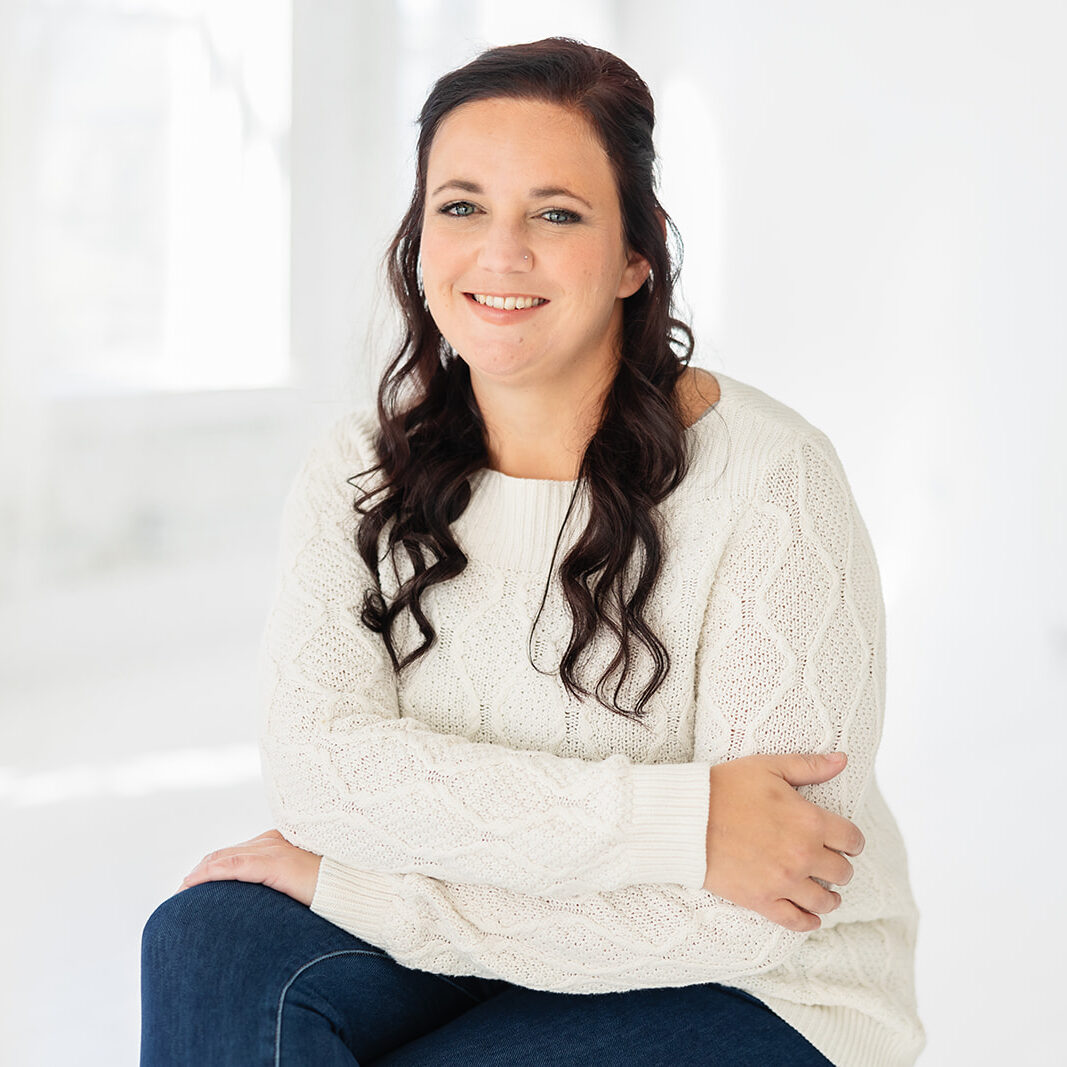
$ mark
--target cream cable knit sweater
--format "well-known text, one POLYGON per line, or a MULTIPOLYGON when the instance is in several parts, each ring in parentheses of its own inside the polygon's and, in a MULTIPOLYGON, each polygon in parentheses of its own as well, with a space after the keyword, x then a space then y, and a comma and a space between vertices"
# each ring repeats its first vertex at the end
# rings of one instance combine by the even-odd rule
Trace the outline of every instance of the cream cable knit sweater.
MULTIPOLYGON (((758 996, 840 1067, 913 1065, 924 1040, 913 993, 913 955, 917 921, 900 834, 876 786, 874 765, 884 706, 884 615, 876 557, 830 440, 794 411, 748 385, 718 373, 721 400, 688 430, 693 466, 683 483, 663 504, 666 559, 648 619, 672 656, 668 678, 649 704, 644 727, 566 692, 555 671, 572 625, 558 582, 554 582, 531 646, 538 671, 528 661, 528 640, 574 483, 521 479, 482 469, 472 479, 473 499, 452 528, 470 563, 459 577, 432 588, 422 602, 439 635, 434 647, 397 683, 382 643, 357 618, 367 574, 354 546, 353 475, 373 464, 371 407, 341 419, 312 451, 288 498, 283 526, 280 585, 263 646, 267 716, 261 745, 276 826, 293 843, 324 856, 312 910, 417 970, 500 978, 528 988, 583 994, 720 981, 758 996), (813 933, 795 933, 703 889, 710 765, 751 754, 838 750, 850 754, 846 771, 803 794, 858 823, 867 841, 839 907, 813 933)), ((594 684, 615 651, 605 638, 578 673, 594 684)), ((583 529, 589 506, 581 495, 560 547, 559 561, 583 529)), ((647 677, 648 657, 619 699, 630 707, 647 677)), ((386 596, 412 572, 380 566, 386 596)), ((401 648, 413 648, 420 636, 406 613, 401 648)))

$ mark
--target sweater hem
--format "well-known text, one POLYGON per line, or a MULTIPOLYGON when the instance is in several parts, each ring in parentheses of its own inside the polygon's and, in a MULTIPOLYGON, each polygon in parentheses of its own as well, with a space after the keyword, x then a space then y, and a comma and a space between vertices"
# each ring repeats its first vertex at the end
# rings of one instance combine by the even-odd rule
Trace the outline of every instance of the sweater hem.
POLYGON ((913 1067, 924 1044, 922 1039, 909 1041, 860 1011, 841 1006, 800 1004, 772 996, 758 995, 758 999, 797 1031, 837 1067, 913 1067))

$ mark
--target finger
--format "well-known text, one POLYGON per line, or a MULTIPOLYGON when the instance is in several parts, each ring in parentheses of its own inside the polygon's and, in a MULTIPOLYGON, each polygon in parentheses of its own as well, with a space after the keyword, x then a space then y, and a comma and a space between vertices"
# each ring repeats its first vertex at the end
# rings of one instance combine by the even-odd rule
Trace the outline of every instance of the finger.
POLYGON ((190 873, 197 872, 210 865, 222 863, 235 856, 250 856, 263 847, 254 840, 211 852, 207 854, 198 862, 190 873))
POLYGON ((825 824, 824 843, 827 847, 854 857, 862 852, 865 846, 865 837, 855 824, 842 816, 827 811, 825 824))
POLYGON ((269 873, 269 866, 262 853, 245 853, 232 850, 224 850, 226 854, 204 859, 185 879, 183 885, 187 887, 208 881, 223 880, 234 880, 250 882, 263 882, 269 873))
POLYGON ((816 860, 811 871, 811 876, 834 885, 846 885, 851 881, 854 872, 852 864, 840 853, 832 849, 824 848, 816 860))
POLYGON ((233 854, 246 854, 259 848, 265 843, 284 840, 279 832, 275 830, 266 832, 246 841, 210 852, 199 861, 199 865, 214 861, 233 854))
POLYGON ((817 915, 828 914, 840 906, 841 896, 835 891, 826 888, 810 878, 806 878, 794 889, 790 891, 790 901, 798 907, 806 911, 817 915))
POLYGON ((232 853, 235 850, 246 850, 250 847, 254 847, 257 843, 270 840, 285 840, 277 829, 272 829, 234 845, 218 849, 206 855, 204 861, 232 853))
POLYGON ((818 915, 810 913, 798 907, 789 900, 779 899, 764 909, 760 909, 760 914, 774 922, 788 929, 798 932, 809 932, 821 927, 821 920, 818 915))
POLYGON ((196 866, 202 865, 241 851, 247 851, 248 846, 253 842, 248 841, 218 849, 204 855, 196 866))
POLYGON ((847 758, 844 753, 836 753, 829 755, 809 753, 771 756, 767 757, 773 769, 791 785, 798 786, 822 783, 830 779, 843 770, 847 762, 847 758))

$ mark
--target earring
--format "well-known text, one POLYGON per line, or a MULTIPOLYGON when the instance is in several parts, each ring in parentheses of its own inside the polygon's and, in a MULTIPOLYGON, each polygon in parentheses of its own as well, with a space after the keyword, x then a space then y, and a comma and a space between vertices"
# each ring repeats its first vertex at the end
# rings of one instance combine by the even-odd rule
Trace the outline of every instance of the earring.
POLYGON ((415 269, 417 289, 420 297, 426 305, 422 264, 421 250, 417 257, 416 265, 415 269))
POLYGON ((456 358, 457 352, 446 339, 442 336, 439 352, 439 360, 442 367, 447 369, 456 358))

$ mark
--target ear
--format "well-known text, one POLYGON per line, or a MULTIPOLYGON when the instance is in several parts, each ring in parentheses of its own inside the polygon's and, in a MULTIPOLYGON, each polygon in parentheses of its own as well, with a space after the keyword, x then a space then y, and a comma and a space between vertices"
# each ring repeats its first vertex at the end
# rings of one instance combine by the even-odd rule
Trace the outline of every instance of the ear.
MULTIPOLYGON (((631 253, 628 264, 622 280, 618 294, 619 299, 630 296, 640 288, 651 273, 651 266, 647 260, 635 253, 631 253)), ((655 214, 662 230, 665 243, 668 239, 666 216, 661 209, 656 208, 655 214)))
POLYGON ((651 267, 647 259, 635 253, 631 253, 626 267, 623 273, 617 293, 617 297, 623 299, 632 295, 642 286, 651 272, 651 267))

